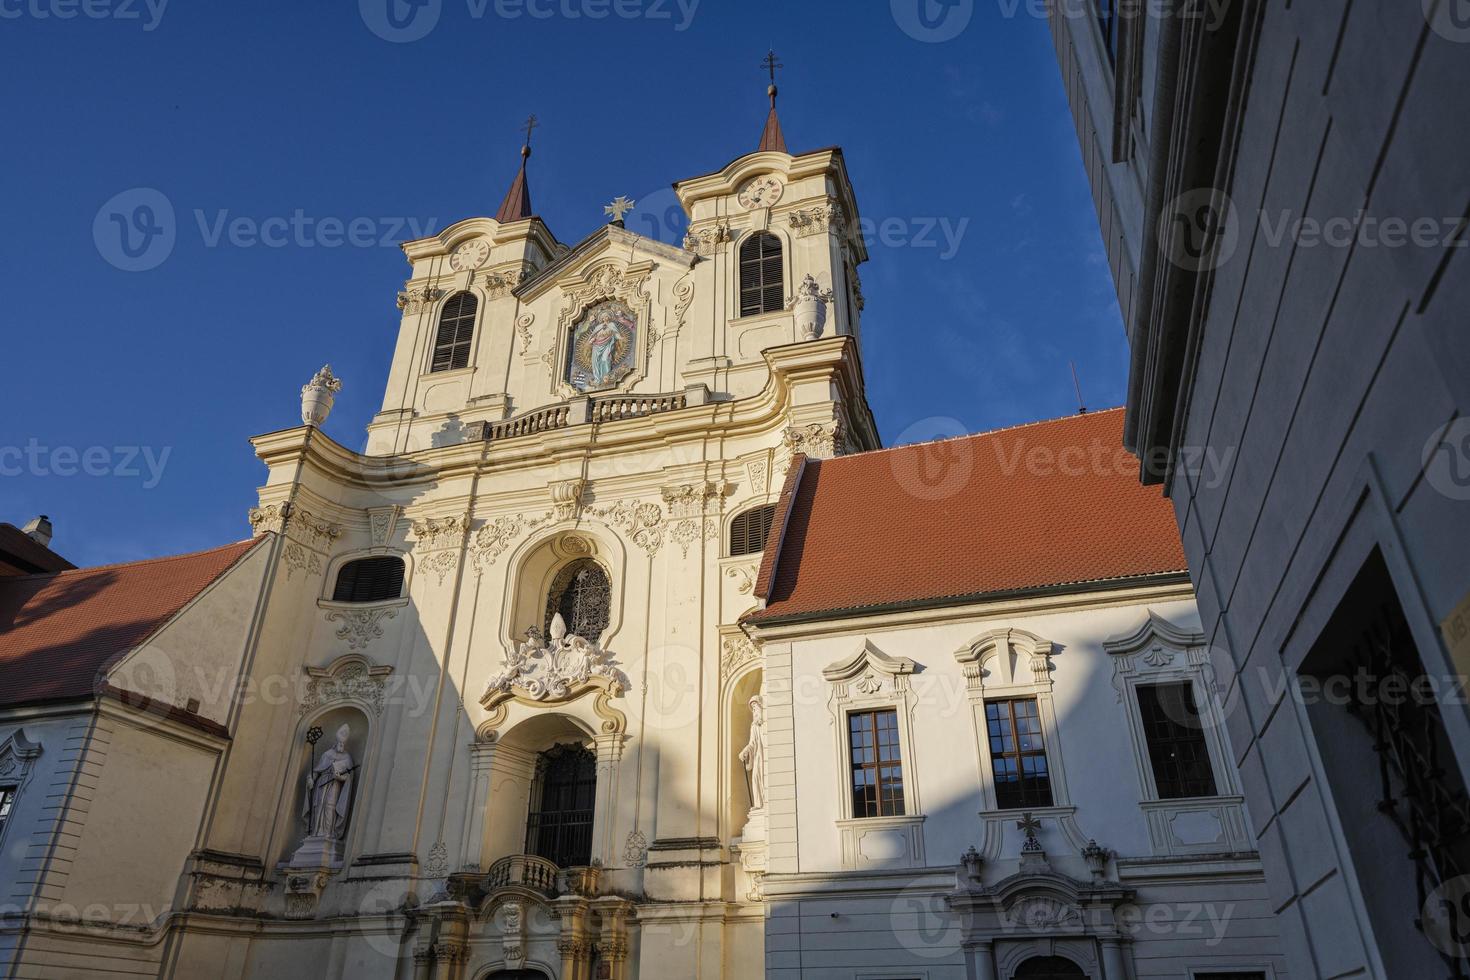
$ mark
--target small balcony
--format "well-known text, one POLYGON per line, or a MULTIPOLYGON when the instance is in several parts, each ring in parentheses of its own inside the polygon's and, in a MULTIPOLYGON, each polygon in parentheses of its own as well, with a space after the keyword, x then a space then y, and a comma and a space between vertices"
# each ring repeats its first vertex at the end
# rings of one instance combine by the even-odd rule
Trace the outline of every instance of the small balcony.
POLYGON ((500 858, 484 873, 464 872, 451 876, 451 893, 476 903, 498 890, 509 887, 525 888, 551 898, 566 894, 590 897, 596 896, 602 868, 599 864, 562 868, 550 860, 530 854, 518 854, 500 858))

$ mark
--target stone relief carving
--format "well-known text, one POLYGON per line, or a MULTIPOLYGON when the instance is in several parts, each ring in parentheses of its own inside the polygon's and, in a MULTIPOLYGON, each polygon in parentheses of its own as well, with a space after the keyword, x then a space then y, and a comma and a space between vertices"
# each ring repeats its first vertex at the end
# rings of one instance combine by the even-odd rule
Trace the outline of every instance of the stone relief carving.
POLYGON ((626 533, 631 540, 651 556, 657 554, 662 545, 665 520, 662 510, 657 503, 618 501, 606 508, 592 508, 587 511, 626 533))
POLYGON ((462 542, 469 525, 468 515, 452 515, 448 516, 412 519, 411 529, 415 539, 415 547, 419 550, 435 550, 440 548, 456 546, 462 542))
POLYGON ((375 713, 381 713, 385 702, 386 677, 392 672, 392 667, 373 665, 360 657, 349 655, 338 659, 325 668, 309 667, 305 669, 308 678, 298 713, 303 715, 323 705, 345 700, 356 700, 370 705, 375 713))
POLYGON ((732 633, 723 638, 721 648, 720 676, 722 684, 733 676, 746 664, 759 658, 759 651, 752 640, 743 633, 732 633))
POLYGON ((525 355, 529 353, 533 340, 533 336, 530 328, 534 322, 536 315, 532 312, 525 312, 516 319, 515 325, 521 341, 521 354, 525 355))
POLYGON ((582 478, 574 478, 569 480, 553 482, 549 487, 555 519, 559 521, 574 520, 581 516, 582 502, 587 486, 588 481, 582 478))
POLYGON ((827 203, 807 208, 792 210, 787 217, 788 224, 799 238, 827 232, 830 228, 840 234, 844 226, 844 215, 841 206, 835 203, 827 203))
POLYGON ((512 266, 483 271, 477 278, 478 283, 485 291, 489 299, 502 298, 526 280, 531 274, 529 269, 518 266, 512 266))
POLYGON ((769 491, 769 469, 767 460, 763 458, 747 461, 745 467, 753 491, 762 494, 769 491))
POLYGON ((500 516, 490 520, 475 533, 471 547, 471 555, 477 574, 495 562, 521 534, 553 520, 553 513, 549 511, 537 518, 527 518, 520 514, 500 516))
POLYGON ((633 830, 628 833, 623 854, 625 865, 636 868, 645 866, 647 859, 648 840, 644 832, 633 830))
POLYGON ((715 254, 721 246, 731 241, 733 237, 728 222, 718 221, 714 224, 698 228, 691 227, 686 233, 683 243, 684 250, 695 252, 699 256, 709 256, 715 254))
POLYGON ((439 878, 447 876, 449 870, 447 846, 444 841, 439 840, 431 847, 423 868, 423 873, 426 877, 439 878))
POLYGON ((318 575, 324 570, 319 555, 296 542, 288 542, 283 550, 283 556, 287 569, 287 576, 288 582, 297 571, 303 571, 310 575, 318 575))
POLYGON ((397 293, 397 306, 404 314, 417 314, 423 311, 444 295, 444 290, 425 285, 415 286, 411 284, 397 293))
POLYGON ((675 302, 673 314, 674 324, 673 330, 678 331, 685 323, 686 315, 694 297, 695 287, 691 272, 676 282, 672 290, 675 302))
POLYGON ((725 569, 725 576, 737 580, 737 592, 742 595, 749 595, 753 590, 754 584, 758 571, 758 566, 732 566, 725 569))
POLYGON ((427 573, 434 574, 437 584, 443 585, 445 578, 458 567, 458 554, 456 550, 443 550, 434 553, 421 562, 421 568, 427 573))
POLYGON ((396 618, 397 609, 389 607, 378 607, 369 609, 351 610, 335 609, 328 612, 325 619, 329 622, 339 622, 343 624, 334 632, 337 639, 346 642, 350 650, 362 650, 369 646, 371 642, 383 635, 382 620, 396 618))
POLYGON ((627 678, 613 664, 610 655, 597 644, 569 632, 561 615, 557 613, 553 617, 547 639, 532 632, 508 658, 504 670, 490 678, 482 703, 494 700, 494 696, 515 694, 536 701, 565 701, 583 693, 594 678, 603 678, 614 694, 620 694, 627 686, 627 678))
POLYGON ((368 508, 369 530, 370 540, 373 547, 385 547, 388 543, 396 526, 398 518, 402 512, 402 508, 396 505, 382 507, 368 508))
POLYGON ((838 454, 842 443, 843 429, 839 420, 827 424, 813 423, 789 426, 783 434, 783 446, 791 453, 803 453, 810 457, 821 459, 830 458, 838 454))

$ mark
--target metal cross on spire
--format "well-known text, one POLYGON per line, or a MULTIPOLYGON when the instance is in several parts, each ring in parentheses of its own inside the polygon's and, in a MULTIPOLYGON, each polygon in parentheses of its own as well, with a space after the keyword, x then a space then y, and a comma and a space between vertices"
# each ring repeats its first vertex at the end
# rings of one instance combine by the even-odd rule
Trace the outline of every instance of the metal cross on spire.
POLYGON ((532 131, 540 124, 535 114, 531 114, 525 122, 525 129, 526 135, 525 140, 525 144, 528 148, 531 142, 532 131))
POLYGON ((784 65, 779 60, 773 49, 770 49, 767 56, 762 60, 761 67, 769 72, 771 84, 774 85, 776 80, 776 71, 779 69, 784 69, 784 65))

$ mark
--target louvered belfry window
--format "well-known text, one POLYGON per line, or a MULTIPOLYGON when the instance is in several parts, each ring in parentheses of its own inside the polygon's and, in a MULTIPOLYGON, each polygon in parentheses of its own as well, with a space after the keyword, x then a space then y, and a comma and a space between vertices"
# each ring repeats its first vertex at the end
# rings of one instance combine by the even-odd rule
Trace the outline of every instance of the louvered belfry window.
POLYGON ((478 304, 475 296, 468 292, 460 292, 449 298, 441 311, 431 366, 432 373, 467 367, 475 319, 478 304))
POLYGON ((782 264, 782 247, 779 237, 763 231, 750 237, 740 246, 741 317, 781 310, 784 304, 784 290, 782 264))
POLYGON ((762 552, 773 523, 775 508, 774 504, 750 509, 735 516, 731 523, 730 538, 730 556, 735 556, 762 552))
POLYGON ((333 601, 364 603, 400 598, 402 590, 405 566, 402 559, 395 556, 376 556, 354 560, 343 565, 337 576, 333 596, 333 601))

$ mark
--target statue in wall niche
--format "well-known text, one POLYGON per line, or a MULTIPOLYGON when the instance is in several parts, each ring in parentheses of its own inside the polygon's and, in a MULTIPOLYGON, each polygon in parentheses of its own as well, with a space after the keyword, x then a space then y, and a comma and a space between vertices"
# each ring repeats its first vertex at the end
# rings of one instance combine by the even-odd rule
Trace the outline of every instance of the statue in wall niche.
POLYGON ((342 839, 350 807, 352 774, 356 768, 346 746, 351 733, 350 726, 344 723, 337 731, 335 744, 322 753, 307 778, 307 792, 303 804, 302 816, 307 821, 308 836, 338 840, 342 839))
POLYGON ((751 721, 747 745, 739 752, 739 758, 747 770, 752 809, 764 810, 766 803, 766 736, 762 697, 757 695, 750 698, 751 721))

